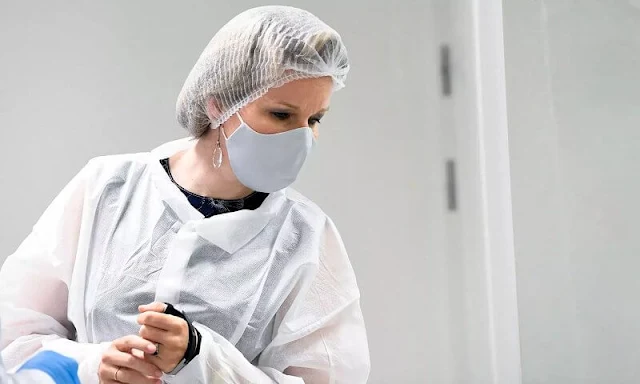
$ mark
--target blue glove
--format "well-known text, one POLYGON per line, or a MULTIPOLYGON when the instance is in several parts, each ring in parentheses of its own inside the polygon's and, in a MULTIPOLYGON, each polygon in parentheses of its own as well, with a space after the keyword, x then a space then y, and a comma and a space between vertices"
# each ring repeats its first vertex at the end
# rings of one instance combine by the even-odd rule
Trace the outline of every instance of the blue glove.
POLYGON ((81 384, 77 373, 78 371, 78 363, 72 359, 52 351, 44 351, 39 353, 25 363, 18 371, 19 372, 23 370, 38 370, 47 374, 53 379, 56 384, 81 384))

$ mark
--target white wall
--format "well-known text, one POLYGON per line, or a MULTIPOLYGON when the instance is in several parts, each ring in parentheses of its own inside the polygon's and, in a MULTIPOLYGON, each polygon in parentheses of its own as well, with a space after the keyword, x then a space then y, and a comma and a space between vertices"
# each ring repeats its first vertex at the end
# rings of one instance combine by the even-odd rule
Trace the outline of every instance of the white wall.
MULTIPOLYGON (((311 10, 341 32, 350 51, 353 68, 347 88, 336 95, 331 112, 325 120, 320 145, 297 186, 321 205, 336 220, 349 250, 363 295, 363 308, 368 327, 373 367, 370 383, 396 383, 447 382, 450 372, 447 259, 444 253, 444 200, 443 167, 437 117, 437 62, 430 3, 410 0, 397 5, 386 1, 299 1, 287 2, 311 10)), ((52 198, 89 158, 97 155, 147 150, 160 143, 183 135, 174 118, 174 102, 186 75, 213 33, 229 18, 248 7, 263 4, 259 1, 213 2, 145 2, 6 2, 0 15, 0 144, 0 173, 2 177, 0 216, 5 218, 0 235, 0 262, 15 249, 52 198)))
POLYGON ((640 153, 640 115, 638 108, 640 93, 640 9, 630 1, 560 1, 504 2, 508 107, 518 292, 524 383, 634 383, 640 381, 640 308, 638 304, 640 239, 637 234, 640 211, 640 180, 638 176, 640 153))

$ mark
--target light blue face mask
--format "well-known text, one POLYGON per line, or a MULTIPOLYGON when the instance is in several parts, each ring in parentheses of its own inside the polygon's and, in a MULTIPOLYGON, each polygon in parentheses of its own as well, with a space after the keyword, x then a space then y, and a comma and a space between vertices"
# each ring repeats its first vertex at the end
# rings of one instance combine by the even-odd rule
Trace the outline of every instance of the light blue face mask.
POLYGON ((277 191, 290 186, 296 179, 310 152, 315 143, 312 129, 307 126, 276 134, 261 134, 255 131, 244 122, 238 113, 241 124, 229 138, 225 137, 228 156, 232 170, 240 182, 247 187, 256 191, 269 193, 277 191))

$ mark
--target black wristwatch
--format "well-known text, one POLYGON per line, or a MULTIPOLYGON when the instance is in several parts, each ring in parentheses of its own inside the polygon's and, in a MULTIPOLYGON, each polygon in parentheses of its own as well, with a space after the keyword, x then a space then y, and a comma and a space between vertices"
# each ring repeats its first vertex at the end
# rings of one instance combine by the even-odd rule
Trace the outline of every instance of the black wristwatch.
POLYGON ((166 308, 164 313, 181 318, 187 322, 189 329, 189 339, 187 349, 183 358, 171 372, 165 373, 168 375, 175 375, 181 371, 185 367, 199 354, 201 345, 201 334, 182 311, 177 310, 171 303, 166 303, 166 308))

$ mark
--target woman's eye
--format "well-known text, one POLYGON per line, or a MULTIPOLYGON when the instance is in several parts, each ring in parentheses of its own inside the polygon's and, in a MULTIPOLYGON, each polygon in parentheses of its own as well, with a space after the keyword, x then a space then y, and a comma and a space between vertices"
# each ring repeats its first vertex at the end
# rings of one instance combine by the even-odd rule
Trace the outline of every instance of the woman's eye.
POLYGON ((290 116, 290 114, 286 112, 272 112, 272 114, 276 119, 281 120, 285 120, 289 118, 290 116))
POLYGON ((321 123, 321 118, 313 118, 309 120, 309 124, 310 126, 314 126, 321 123))

